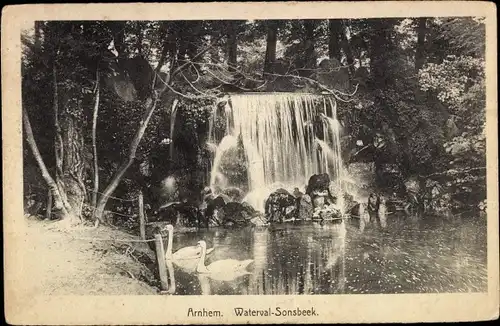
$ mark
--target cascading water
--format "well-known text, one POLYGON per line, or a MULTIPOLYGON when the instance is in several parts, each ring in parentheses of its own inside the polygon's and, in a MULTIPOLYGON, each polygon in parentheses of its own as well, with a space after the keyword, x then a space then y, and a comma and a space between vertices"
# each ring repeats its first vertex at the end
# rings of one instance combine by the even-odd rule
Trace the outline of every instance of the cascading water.
MULTIPOLYGON (((219 167, 223 156, 227 151, 236 147, 238 142, 236 137, 232 135, 226 135, 221 141, 215 150, 215 157, 212 166, 214 167, 219 167)), ((210 185, 213 190, 217 182, 223 187, 227 186, 225 179, 218 169, 212 169, 210 177, 210 185), (221 177, 223 180, 221 183, 221 177)))
MULTIPOLYGON (((336 185, 336 191, 341 191, 342 162, 340 149, 340 124, 337 118, 337 108, 334 99, 312 94, 284 93, 245 94, 231 95, 221 118, 225 122, 224 135, 217 134, 215 126, 221 113, 215 110, 210 123, 209 145, 217 144, 211 170, 210 185, 213 191, 231 185, 226 177, 224 184, 219 184, 218 177, 227 173, 221 167, 221 159, 229 148, 237 146, 240 138, 246 157, 248 178, 248 193, 244 200, 258 210, 263 210, 265 200, 271 192, 279 188, 291 190, 295 187, 303 188, 312 174, 328 173, 336 185)), ((338 196, 340 201, 343 196, 338 196)))

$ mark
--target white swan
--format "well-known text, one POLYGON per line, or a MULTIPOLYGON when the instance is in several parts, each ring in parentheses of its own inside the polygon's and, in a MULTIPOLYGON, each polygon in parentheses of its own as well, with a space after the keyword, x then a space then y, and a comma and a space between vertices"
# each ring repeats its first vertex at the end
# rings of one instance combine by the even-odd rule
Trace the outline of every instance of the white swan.
POLYGON ((198 273, 206 274, 210 278, 215 280, 224 281, 230 281, 244 275, 251 274, 246 268, 255 260, 250 259, 241 261, 232 259, 228 259, 216 261, 207 266, 205 264, 205 259, 207 251, 206 248, 206 242, 201 239, 198 243, 202 251, 201 256, 198 262, 196 269, 198 273))
MULTIPOLYGON (((166 260, 172 260, 175 264, 179 261, 188 260, 194 260, 200 258, 202 253, 202 250, 200 246, 189 246, 178 249, 175 253, 172 252, 173 242, 173 233, 174 227, 170 224, 165 227, 168 232, 168 242, 165 257, 166 255, 166 260)), ((206 251, 206 254, 213 252, 214 248, 211 248, 206 251)))

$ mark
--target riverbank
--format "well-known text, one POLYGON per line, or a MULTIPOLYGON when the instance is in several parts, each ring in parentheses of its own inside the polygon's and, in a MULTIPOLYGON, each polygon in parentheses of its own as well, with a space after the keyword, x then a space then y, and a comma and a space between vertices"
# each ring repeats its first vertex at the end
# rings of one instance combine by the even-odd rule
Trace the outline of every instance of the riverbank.
POLYGON ((56 222, 39 221, 32 217, 27 219, 27 224, 25 237, 29 240, 29 245, 25 247, 23 267, 30 272, 31 278, 25 280, 30 293, 34 295, 128 295, 157 294, 158 290, 155 285, 155 278, 150 268, 155 258, 146 243, 133 242, 139 238, 119 230, 104 226, 95 229, 88 226, 79 226, 69 229, 60 228, 56 222), (120 241, 109 241, 115 239, 120 241))

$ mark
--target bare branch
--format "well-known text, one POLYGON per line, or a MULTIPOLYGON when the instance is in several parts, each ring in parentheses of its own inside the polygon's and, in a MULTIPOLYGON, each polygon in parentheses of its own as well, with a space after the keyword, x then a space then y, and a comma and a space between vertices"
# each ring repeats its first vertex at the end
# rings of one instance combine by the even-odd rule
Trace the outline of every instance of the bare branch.
POLYGON ((195 79, 192 83, 194 84, 198 82, 200 80, 201 76, 199 71, 195 64, 191 63, 192 67, 194 68, 197 75, 196 81, 195 79))
MULTIPOLYGON (((172 72, 171 76, 171 80, 181 71, 187 66, 191 64, 192 61, 198 58, 202 55, 208 51, 212 48, 213 48, 213 45, 209 45, 199 52, 190 60, 181 65, 172 72)), ((223 34, 213 43, 215 43, 223 37, 224 36, 223 34)))
POLYGON ((197 92, 207 97, 212 98, 217 98, 216 96, 209 94, 203 92, 197 89, 188 79, 184 74, 185 73, 181 73, 181 74, 189 85, 197 92))

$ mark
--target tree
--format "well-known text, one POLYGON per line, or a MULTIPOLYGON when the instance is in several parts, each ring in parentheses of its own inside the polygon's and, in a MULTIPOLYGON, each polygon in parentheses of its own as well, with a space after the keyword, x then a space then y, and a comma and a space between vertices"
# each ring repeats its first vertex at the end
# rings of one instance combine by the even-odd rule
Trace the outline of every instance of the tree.
POLYGON ((304 23, 304 66, 304 70, 302 70, 302 76, 309 76, 312 74, 312 70, 316 68, 316 64, 315 41, 316 36, 315 34, 315 30, 317 26, 317 20, 305 20, 304 23))
POLYGON ((26 136, 27 141, 30 147, 38 165, 41 171, 43 179, 44 179, 48 186, 49 190, 52 194, 54 202, 55 209, 61 212, 65 216, 69 214, 68 211, 69 205, 64 199, 59 190, 58 186, 50 174, 39 151, 34 137, 29 118, 28 114, 25 108, 23 108, 23 124, 26 136))
MULTIPOLYGON (((409 19, 311 20, 259 21, 37 22, 31 36, 23 35, 23 109, 26 113, 25 129, 30 127, 32 138, 25 141, 33 156, 28 157, 39 166, 57 207, 55 212, 76 221, 82 214, 82 204, 96 206, 95 217, 101 219, 111 195, 120 196, 151 185, 153 179, 174 173, 198 180, 188 184, 195 189, 204 183, 196 171, 207 168, 209 153, 204 145, 213 106, 228 92, 291 91, 326 93, 335 96, 341 104, 338 114, 354 137, 360 137, 368 143, 381 135, 387 146, 373 150, 377 166, 395 162, 402 171, 404 178, 418 175, 438 177, 451 171, 461 171, 468 165, 480 168, 484 119, 484 24, 474 19, 457 19, 417 18, 409 19), (162 142, 171 137, 175 155, 162 156, 166 148, 162 142), (175 134, 164 124, 175 125, 175 134), (102 197, 97 195, 99 189, 104 189, 102 197), (89 187, 93 198, 86 194, 89 187)), ((480 171, 473 177, 480 181, 480 171)))
POLYGON ((266 21, 267 33, 266 46, 266 50, 264 64, 264 73, 272 73, 273 71, 272 67, 276 60, 276 49, 277 43, 278 25, 278 21, 274 21, 270 20, 271 21, 266 21))
POLYGON ((329 37, 328 47, 329 55, 330 59, 337 59, 340 63, 341 57, 341 41, 343 37, 343 28, 342 21, 337 19, 329 19, 329 32, 328 30, 329 37))
POLYGON ((237 46, 238 22, 234 21, 228 21, 227 43, 228 66, 229 71, 234 71, 236 66, 237 66, 237 46))
MULTIPOLYGON (((38 22, 36 29, 43 29, 43 42, 39 33, 35 33, 35 46, 33 50, 26 53, 23 70, 23 104, 27 115, 31 112, 38 117, 44 105, 53 108, 49 114, 45 113, 46 118, 52 116, 52 123, 49 130, 53 130, 54 175, 53 179, 57 187, 57 192, 49 179, 45 178, 52 193, 57 208, 54 212, 60 219, 66 219, 72 223, 78 222, 81 217, 82 206, 86 196, 84 181, 87 173, 87 156, 84 142, 83 127, 86 121, 84 108, 89 99, 87 95, 89 84, 85 83, 89 70, 80 60, 82 51, 90 44, 81 41, 85 29, 83 25, 70 24, 66 22, 38 22), (34 103, 31 97, 33 93, 38 94, 52 94, 49 96, 34 95, 39 103, 34 103), (59 198, 64 205, 64 209, 58 204, 59 198)), ((31 43, 26 41, 25 45, 27 49, 31 49, 31 43)), ((89 55, 93 55, 93 51, 89 51, 89 55)), ((51 170, 46 168, 47 174, 51 170)))
POLYGON ((426 30, 426 26, 427 18, 423 17, 416 20, 418 21, 417 32, 417 45, 415 55, 415 70, 418 72, 423 65, 425 60, 425 44, 426 30))

